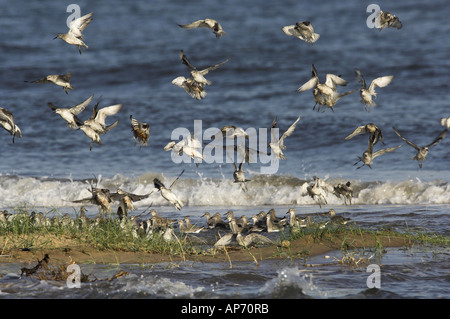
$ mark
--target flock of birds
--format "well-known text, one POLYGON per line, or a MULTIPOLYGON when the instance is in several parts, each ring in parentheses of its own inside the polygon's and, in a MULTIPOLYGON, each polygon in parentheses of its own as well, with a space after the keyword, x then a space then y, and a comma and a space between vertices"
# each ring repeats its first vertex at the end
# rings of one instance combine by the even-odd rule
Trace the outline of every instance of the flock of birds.
MULTIPOLYGON (((70 129, 83 131, 91 140, 90 151, 95 143, 101 144, 100 136, 107 133, 118 124, 118 120, 111 124, 106 124, 106 117, 116 115, 124 106, 120 104, 99 108, 99 102, 94 106, 92 116, 83 121, 78 117, 92 101, 93 94, 88 99, 77 105, 65 108, 48 103, 49 108, 61 117, 70 129)), ((312 90, 315 103, 313 110, 319 104, 318 111, 329 108, 334 112, 333 108, 340 99, 353 93, 356 89, 341 93, 337 91, 338 86, 346 86, 348 82, 337 75, 327 73, 325 83, 320 82, 317 70, 313 64, 310 79, 298 88, 299 93, 312 90)), ((212 84, 205 76, 209 73, 227 63, 230 58, 209 67, 201 69, 194 66, 181 49, 180 60, 189 70, 190 77, 179 76, 172 81, 173 84, 182 88, 193 98, 200 100, 206 97, 205 87, 212 84)), ((118 217, 126 219, 128 210, 133 209, 132 202, 146 198, 152 194, 136 195, 120 190, 113 194, 107 189, 90 186, 91 197, 73 202, 80 203, 89 203, 98 205, 100 211, 109 211, 112 201, 119 200, 118 217)), ((358 127, 344 139, 349 140, 360 134, 369 134, 368 148, 355 164, 362 162, 358 169, 365 165, 371 166, 375 157, 397 150, 401 145, 374 151, 374 146, 380 141, 384 144, 382 130, 372 122, 358 127)), ((377 96, 376 88, 384 88, 394 80, 394 75, 381 76, 373 79, 368 86, 360 69, 354 69, 356 78, 361 85, 360 92, 361 102, 369 113, 370 107, 376 105, 374 100, 377 96)), ((323 190, 330 190, 339 197, 343 196, 345 204, 350 203, 353 193, 350 182, 333 186, 325 185, 324 181, 316 176, 307 188, 307 193, 321 205, 326 203, 323 190)), ((93 12, 71 21, 68 33, 58 34, 55 38, 61 39, 70 45, 77 46, 80 54, 89 47, 83 41, 82 31, 92 22, 93 12)), ((199 150, 202 146, 193 134, 180 141, 171 141, 163 149, 181 155, 186 154, 199 162, 205 158, 199 150)), ((286 35, 296 37, 312 46, 320 37, 309 21, 304 21, 281 28, 286 35)), ((430 148, 438 143, 445 137, 450 126, 450 117, 441 119, 441 124, 445 129, 427 146, 419 146, 407 139, 393 126, 394 132, 408 145, 414 148, 418 153, 412 158, 418 161, 420 168, 430 148)), ((284 140, 293 133, 301 117, 299 116, 279 138, 273 135, 269 148, 275 157, 282 160, 287 159, 283 153, 285 149, 284 140)), ((148 123, 139 121, 130 114, 130 124, 136 144, 147 147, 150 134, 150 127, 148 123)), ((252 152, 257 152, 244 145, 234 147, 244 155, 241 163, 234 163, 234 181, 241 184, 246 191, 245 183, 249 181, 242 170, 242 164, 248 162, 252 152)), ((226 34, 223 28, 215 19, 203 19, 189 24, 179 25, 182 29, 209 28, 218 39, 226 34)), ((154 188, 179 211, 184 205, 172 191, 176 181, 181 175, 183 171, 168 188, 158 179, 154 179, 154 188)), ((11 112, 0 107, 0 125, 14 137, 22 137, 22 133, 11 112)), ((52 83, 63 88, 66 94, 74 88, 70 83, 72 73, 60 75, 50 75, 30 83, 52 83)), ((380 29, 391 27, 400 29, 402 25, 398 17, 387 12, 380 12, 380 29)), ((230 125, 222 128, 218 134, 225 138, 249 137, 243 128, 230 125)), ((267 213, 265 230, 270 232, 281 225, 275 216, 267 213)), ((240 229, 247 226, 233 221, 234 217, 229 220, 229 228, 233 230, 230 234, 242 236, 240 229)), ((295 225, 302 227, 308 223, 292 214, 293 209, 289 210, 291 227, 295 225)), ((192 229, 189 220, 178 220, 180 231, 187 232, 192 229)), ((218 223, 217 217, 206 215, 208 223, 218 223)), ((274 118, 271 127, 272 135, 277 125, 277 118, 274 118)), ((257 219, 252 226, 257 226, 257 219)))
MULTIPOLYGON (((287 217, 278 217, 274 209, 270 209, 267 213, 263 211, 253 215, 250 223, 245 214, 238 218, 234 216, 234 212, 230 210, 223 215, 226 219, 222 219, 222 215, 218 212, 212 215, 207 211, 201 216, 206 218, 204 227, 192 223, 188 215, 179 220, 162 217, 153 209, 147 213, 150 217, 146 219, 141 218, 145 211, 139 216, 135 215, 128 217, 126 213, 118 215, 121 228, 131 233, 134 238, 142 238, 151 239, 158 234, 167 242, 177 242, 179 236, 183 236, 193 244, 212 245, 216 248, 222 248, 228 246, 241 246, 247 248, 254 246, 275 245, 278 241, 270 234, 295 231, 304 228, 315 228, 322 229, 328 225, 333 225, 339 227, 348 223, 351 219, 339 215, 332 209, 325 213, 318 213, 302 216, 296 215, 295 208, 291 208, 286 212, 287 217), (175 224, 179 226, 175 233, 175 224), (200 237, 193 234, 200 234, 205 235, 200 237)), ((74 219, 67 213, 62 216, 49 217, 40 212, 11 214, 6 210, 0 212, 0 226, 6 226, 10 223, 30 224, 36 227, 74 227, 80 229, 92 229, 99 226, 102 221, 102 215, 92 218, 86 217, 86 208, 82 206, 78 215, 74 219)), ((110 196, 118 196, 122 199, 131 195, 119 192, 110 196)), ((137 201, 142 198, 133 198, 137 201)))

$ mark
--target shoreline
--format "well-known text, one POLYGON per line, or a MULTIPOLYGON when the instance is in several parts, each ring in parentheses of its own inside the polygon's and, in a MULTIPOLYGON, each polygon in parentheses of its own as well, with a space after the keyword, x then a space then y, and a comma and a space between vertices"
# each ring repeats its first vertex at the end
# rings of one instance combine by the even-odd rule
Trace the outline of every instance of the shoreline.
MULTIPOLYGON (((246 248, 234 246, 212 250, 207 252, 178 254, 149 252, 143 251, 130 251, 115 249, 100 249, 88 244, 81 244, 72 239, 55 242, 50 236, 42 239, 52 243, 46 247, 33 248, 25 250, 17 248, 6 249, 0 250, 0 264, 7 263, 13 263, 32 264, 43 258, 45 254, 49 255, 51 264, 57 263, 62 264, 68 263, 87 264, 151 264, 188 261, 206 263, 261 262, 267 260, 273 260, 294 259, 310 257, 341 249, 348 250, 359 248, 369 249, 379 247, 399 247, 411 244, 410 239, 405 236, 396 236, 364 234, 359 235, 344 233, 340 236, 335 235, 331 238, 314 239, 310 234, 288 242, 287 246, 276 245, 246 248)), ((6 248, 5 238, 0 237, 0 242, 6 248)))

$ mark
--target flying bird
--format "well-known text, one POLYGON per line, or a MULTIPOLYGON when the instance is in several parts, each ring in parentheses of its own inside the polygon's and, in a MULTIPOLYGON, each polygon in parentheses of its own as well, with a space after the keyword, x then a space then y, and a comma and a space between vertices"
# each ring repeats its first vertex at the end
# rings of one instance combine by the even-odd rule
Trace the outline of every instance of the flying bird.
POLYGON ((131 129, 132 127, 133 136, 135 140, 135 146, 137 143, 141 144, 140 147, 144 146, 148 146, 148 142, 150 134, 150 127, 148 123, 138 121, 138 120, 134 118, 130 114, 131 129))
POLYGON ((423 147, 420 147, 415 144, 404 137, 399 133, 395 127, 393 127, 394 132, 403 140, 410 146, 417 150, 417 154, 413 157, 410 159, 415 160, 419 161, 419 167, 422 168, 422 164, 426 159, 426 157, 429 151, 429 148, 439 143, 446 135, 448 130, 447 128, 443 130, 440 134, 434 141, 427 145, 423 147))
POLYGON ((88 149, 92 150, 94 144, 97 143, 98 145, 102 145, 102 144, 99 133, 97 132, 89 126, 85 125, 82 125, 78 127, 78 128, 85 133, 86 136, 90 138, 91 142, 90 143, 90 148, 88 149))
POLYGON ((110 190, 106 188, 102 188, 98 187, 98 182, 97 179, 95 188, 91 180, 90 184, 91 188, 87 190, 91 193, 91 196, 83 199, 71 201, 71 202, 76 203, 81 203, 88 204, 88 203, 97 205, 100 213, 110 212, 112 200, 110 190))
POLYGON ((249 139, 249 135, 245 131, 243 128, 235 126, 236 125, 230 125, 226 126, 223 126, 220 131, 220 132, 215 135, 216 138, 221 136, 227 138, 233 139, 239 137, 243 137, 247 139, 249 139))
POLYGON ((334 187, 334 192, 336 195, 336 196, 340 198, 342 195, 344 199, 344 204, 347 205, 347 200, 351 206, 351 200, 353 196, 353 192, 350 181, 346 181, 348 182, 344 184, 340 183, 335 186, 334 187))
POLYGON ((173 84, 184 89, 191 97, 197 99, 197 100, 201 100, 205 98, 207 94, 202 85, 190 78, 186 78, 183 76, 179 76, 172 80, 172 84, 173 84))
POLYGON ((198 84, 202 86, 202 87, 206 85, 211 85, 211 82, 207 80, 204 76, 210 72, 218 68, 222 65, 230 60, 232 58, 229 58, 224 61, 214 65, 201 70, 199 70, 190 63, 188 59, 185 55, 183 50, 180 50, 180 58, 183 64, 187 66, 190 70, 191 75, 193 80, 198 84))
POLYGON ((371 139, 369 139, 368 146, 367 150, 364 152, 362 157, 359 157, 359 159, 354 165, 354 166, 358 164, 359 162, 363 162, 363 165, 362 165, 356 168, 359 169, 363 166, 366 165, 370 167, 368 168, 372 168, 371 165, 373 164, 373 160, 377 157, 387 153, 392 152, 401 147, 401 145, 395 147, 383 149, 381 149, 375 152, 373 152, 373 143, 371 139))
POLYGON ((99 101, 94 107, 92 116, 88 119, 83 122, 85 126, 89 126, 92 129, 99 134, 105 134, 119 123, 117 119, 113 124, 107 126, 105 122, 106 117, 114 115, 122 109, 123 105, 121 104, 112 105, 104 108, 98 109, 99 101))
POLYGON ((205 159, 203 154, 201 153, 202 147, 201 142, 196 138, 195 134, 191 134, 178 142, 172 141, 167 144, 164 148, 165 151, 172 151, 180 156, 184 153, 193 159, 198 168, 198 161, 202 162, 201 161, 205 159))
POLYGON ((282 30, 286 35, 290 36, 294 36, 304 41, 308 44, 308 46, 314 43, 318 40, 320 36, 319 34, 314 32, 314 29, 312 25, 309 21, 304 21, 302 22, 298 22, 294 25, 290 25, 286 26, 283 27, 282 30))
POLYGON ((342 86, 346 86, 347 82, 339 76, 332 74, 327 74, 325 83, 320 83, 317 71, 313 63, 312 66, 312 75, 310 79, 296 90, 300 93, 308 90, 313 89, 313 95, 316 103, 313 108, 314 110, 317 104, 319 104, 318 112, 323 106, 326 106, 334 111, 333 107, 341 98, 352 93, 356 91, 357 89, 352 90, 341 94, 337 92, 337 85, 342 86))
POLYGON ((381 129, 379 127, 372 123, 368 123, 368 124, 360 126, 357 127, 352 133, 345 137, 345 140, 348 140, 354 137, 354 136, 367 133, 370 134, 370 139, 372 140, 372 144, 375 145, 378 141, 380 138, 383 145, 384 143, 385 145, 381 129))
POLYGON ((379 26, 376 27, 380 30, 380 31, 385 28, 395 28, 400 29, 402 28, 402 24, 398 17, 394 15, 389 12, 384 12, 380 10, 379 15, 380 16, 375 18, 375 19, 379 18, 379 26))
POLYGON ((19 138, 23 137, 20 129, 15 123, 13 115, 9 110, 0 107, 0 126, 1 126, 12 135, 13 140, 13 144, 15 140, 15 136, 18 136, 19 138))
POLYGON ((51 109, 57 114, 64 120, 66 121, 69 128, 70 129, 78 129, 80 125, 81 127, 84 123, 77 117, 86 107, 92 100, 94 95, 91 95, 88 99, 81 103, 72 107, 68 108, 61 108, 56 106, 50 102, 48 104, 49 108, 51 109))
POLYGON ((445 118, 445 117, 441 118, 440 121, 441 125, 447 128, 450 128, 450 117, 445 118))
POLYGON ((216 37, 216 38, 220 38, 222 36, 226 34, 222 27, 216 20, 207 18, 207 19, 198 20, 188 24, 177 24, 182 28, 187 29, 204 28, 208 28, 212 30, 216 37))
POLYGON ((316 176, 313 176, 313 182, 309 183, 306 189, 308 194, 313 200, 317 200, 317 202, 320 207, 327 204, 327 201, 325 195, 324 195, 327 190, 327 185, 323 180, 316 176))
POLYGON ((173 187, 175 183, 184 172, 184 169, 172 183, 169 188, 166 188, 164 184, 157 178, 156 177, 153 181, 154 183, 154 187, 158 189, 161 193, 162 197, 172 204, 177 210, 181 210, 181 209, 184 205, 182 201, 178 199, 178 198, 172 191, 173 187))
POLYGON ((275 128, 277 124, 277 118, 275 118, 272 124, 271 129, 271 142, 269 143, 269 147, 270 147, 273 153, 275 153, 276 158, 281 158, 279 159, 285 160, 286 158, 283 153, 283 152, 286 148, 284 144, 284 139, 289 136, 294 132, 295 128, 301 117, 299 116, 294 123, 290 126, 286 132, 284 132, 282 136, 278 139, 278 136, 275 135, 275 128))
POLYGON ((246 179, 244 171, 242 170, 242 166, 244 162, 243 160, 238 167, 234 161, 232 161, 234 169, 233 177, 234 179, 234 183, 240 183, 243 190, 246 191, 247 191, 247 189, 245 183, 251 181, 247 179, 246 179))
POLYGON ((53 83, 57 85, 57 86, 61 86, 64 90, 66 94, 68 94, 68 90, 72 90, 74 88, 70 83, 71 78, 73 73, 69 72, 63 75, 49 75, 44 78, 39 79, 34 81, 26 81, 24 82, 31 83, 41 83, 39 84, 53 83))
POLYGON ((368 88, 367 87, 366 82, 363 75, 359 69, 354 69, 358 82, 362 83, 362 88, 360 89, 361 103, 365 104, 365 109, 370 113, 370 106, 375 106, 376 104, 372 99, 372 95, 375 100, 378 93, 375 92, 375 88, 378 87, 382 88, 390 84, 394 77, 392 75, 380 77, 377 78, 372 81, 368 88))
POLYGON ((80 54, 82 53, 81 48, 87 49, 88 47, 83 41, 82 32, 89 24, 92 20, 93 11, 91 13, 74 20, 70 22, 69 27, 69 31, 66 33, 59 33, 54 39, 60 38, 68 44, 77 46, 80 54))

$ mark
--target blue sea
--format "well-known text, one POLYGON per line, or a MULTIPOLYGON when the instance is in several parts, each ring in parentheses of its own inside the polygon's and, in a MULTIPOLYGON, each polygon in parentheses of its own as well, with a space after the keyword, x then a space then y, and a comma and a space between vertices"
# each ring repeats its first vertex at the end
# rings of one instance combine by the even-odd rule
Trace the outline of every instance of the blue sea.
MULTIPOLYGON (((299 213, 325 212, 332 208, 339 214, 344 214, 362 227, 392 226, 400 230, 418 228, 434 234, 449 236, 450 186, 450 140, 448 136, 431 148, 422 168, 412 158, 417 153, 393 132, 393 125, 406 137, 421 146, 431 143, 443 130, 439 119, 449 116, 450 10, 447 1, 376 1, 379 7, 398 16, 404 27, 379 30, 368 27, 368 7, 374 1, 190 1, 77 1, 81 15, 94 12, 93 20, 83 32, 84 41, 90 47, 80 55, 77 48, 53 37, 67 31, 66 21, 75 11, 67 10, 72 1, 28 1, 18 0, 2 6, 0 22, 0 106, 11 111, 24 136, 14 141, 6 131, 0 130, 0 209, 12 212, 18 208, 74 214, 81 206, 70 201, 89 197, 89 181, 95 178, 98 186, 115 191, 119 188, 138 194, 154 192, 153 180, 156 176, 168 185, 184 170, 173 190, 186 205, 179 212, 156 192, 147 199, 136 203, 137 214, 151 206, 163 216, 176 218, 188 215, 198 224, 205 223, 200 217, 205 211, 224 212, 232 208, 237 215, 251 215, 274 208, 282 215, 291 207, 299 213), (258 161, 242 166, 248 180, 246 193, 233 180, 234 167, 228 159, 195 165, 194 161, 176 162, 164 148, 178 129, 195 132, 195 121, 201 121, 200 136, 205 137, 207 129, 233 125, 248 129, 269 129, 274 117, 281 135, 300 116, 295 131, 284 140, 286 160, 280 160, 274 173, 263 175, 261 168, 268 165, 258 161), (348 82, 347 87, 338 87, 339 92, 360 88, 353 69, 359 68, 368 83, 379 76, 394 75, 391 85, 377 89, 376 105, 368 112, 361 103, 358 91, 339 100, 333 110, 318 113, 311 90, 300 94, 296 90, 311 77, 311 64, 316 67, 322 83, 328 73, 339 75, 348 82), (80 130, 69 130, 64 121, 47 106, 49 102, 62 107, 72 107, 93 95, 94 99, 79 116, 83 120, 90 118, 95 102, 101 107, 123 103, 121 112, 107 118, 107 125, 119 119, 119 125, 101 137, 103 144, 89 149, 90 139, 80 130), (181 49, 198 69, 232 59, 205 76, 213 83, 205 88, 207 95, 203 100, 196 100, 170 82, 178 76, 189 77, 189 70, 179 59, 181 49), (368 135, 359 135, 349 140, 343 139, 356 128, 373 122, 382 129, 385 145, 377 143, 374 150, 402 145, 398 150, 376 158, 371 168, 354 166, 367 147, 368 135), (314 175, 331 185, 351 181, 354 192, 351 206, 330 192, 325 194, 327 204, 321 207, 305 191, 314 175), (283 33, 281 27, 309 20, 321 37, 312 45, 283 33), (182 29, 178 25, 205 18, 213 18, 220 22, 227 34, 217 39, 210 29, 182 29), (149 146, 135 145, 130 125, 130 115, 150 125, 149 146), (53 84, 26 83, 53 74, 64 74, 71 71, 74 89, 65 94, 63 89, 53 84)), ((119 297, 171 298, 180 296, 188 298, 302 298, 449 298, 448 246, 433 254, 426 247, 415 252, 392 249, 382 262, 389 270, 391 285, 385 285, 377 295, 365 290, 356 271, 334 266, 312 267, 305 276, 301 265, 267 262, 244 281, 246 289, 238 289, 248 265, 228 269, 226 264, 199 265, 167 271, 137 267, 131 279, 125 279, 112 290, 91 285, 78 295, 68 291, 67 296, 100 298, 119 297), (196 271, 213 276, 218 280, 200 279, 196 271), (359 282, 349 289, 348 281, 359 282)), ((20 282, 10 267, 1 271, 9 275, 0 279, 0 298, 34 298, 37 291, 52 297, 61 292, 50 284, 20 282)), ((98 207, 90 206, 87 213, 95 217, 98 207)))

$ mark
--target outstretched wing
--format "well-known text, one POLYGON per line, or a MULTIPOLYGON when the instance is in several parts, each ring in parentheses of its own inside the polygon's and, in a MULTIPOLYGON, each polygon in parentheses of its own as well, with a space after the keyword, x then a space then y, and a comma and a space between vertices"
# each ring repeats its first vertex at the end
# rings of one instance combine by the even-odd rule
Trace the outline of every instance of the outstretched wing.
POLYGON ((295 25, 289 25, 287 26, 282 27, 282 30, 286 35, 291 36, 296 36, 299 34, 296 32, 295 25))
POLYGON ((378 152, 373 153, 372 157, 374 158, 378 156, 382 155, 386 153, 392 152, 401 147, 401 145, 399 145, 399 146, 391 148, 383 149, 376 151, 378 152))
POLYGON ((332 74, 327 74, 326 76, 326 80, 325 84, 329 87, 333 88, 334 90, 336 87, 336 85, 345 86, 347 85, 347 81, 336 75, 332 74))
POLYGON ((121 110, 123 106, 122 104, 118 104, 114 105, 102 108, 103 109, 98 110, 97 114, 95 117, 96 122, 101 123, 99 124, 105 125, 105 120, 107 116, 110 116, 115 114, 121 110))
POLYGON ((208 72, 216 69, 222 65, 230 60, 232 58, 228 58, 228 59, 222 62, 215 65, 209 67, 200 71, 200 72, 202 75, 206 75, 208 72))
POLYGON ((92 20, 92 18, 93 12, 92 12, 88 14, 72 21, 69 26, 70 30, 68 31, 73 34, 75 37, 82 38, 82 33, 81 33, 89 24, 92 20))
POLYGON ((198 20, 191 23, 182 25, 183 24, 178 24, 181 28, 190 29, 202 27, 205 27, 210 28, 210 25, 205 22, 207 21, 203 20, 198 20))
POLYGON ((67 73, 63 75, 60 75, 59 78, 66 82, 70 82, 72 75, 72 73, 70 72, 67 73))
POLYGON ((375 89, 375 87, 384 87, 390 84, 392 81, 394 77, 395 76, 384 76, 374 79, 371 83, 371 84, 369 88, 369 91, 373 92, 375 89))
POLYGON ((444 129, 440 134, 433 142, 426 146, 428 148, 435 145, 441 141, 446 135, 448 131, 448 129, 444 129))
POLYGON ((312 78, 297 89, 297 92, 301 93, 302 92, 312 89, 318 84, 318 78, 316 77, 312 77, 312 78))
POLYGON ((409 145, 414 148, 418 151, 420 150, 420 146, 419 148, 417 145, 403 137, 396 129, 397 128, 393 127, 394 132, 403 140, 409 145))
POLYGON ((185 65, 191 70, 196 70, 196 66, 195 68, 190 62, 186 55, 185 55, 183 50, 180 50, 180 59, 184 65, 185 65))
POLYGON ((88 99, 81 103, 77 105, 70 108, 70 112, 75 115, 77 115, 82 112, 85 108, 92 100, 94 96, 95 95, 91 95, 88 99))
POLYGON ((355 68, 354 70, 356 75, 356 78, 359 83, 362 83, 362 86, 365 90, 366 86, 366 83, 363 75, 359 69, 355 68))
POLYGON ((289 136, 294 132, 295 128, 301 117, 300 115, 296 120, 288 129, 281 137, 280 140, 280 145, 283 145, 283 139, 289 136))
POLYGON ((345 140, 348 140, 352 138, 357 135, 366 133, 365 126, 360 126, 356 128, 352 133, 345 137, 345 140))

